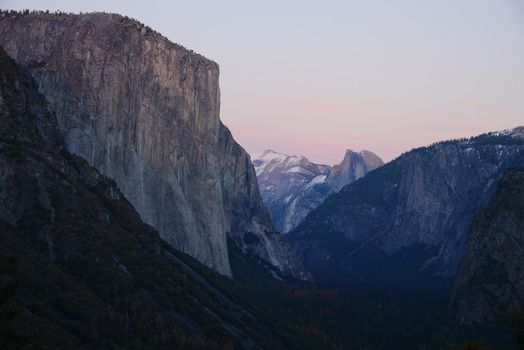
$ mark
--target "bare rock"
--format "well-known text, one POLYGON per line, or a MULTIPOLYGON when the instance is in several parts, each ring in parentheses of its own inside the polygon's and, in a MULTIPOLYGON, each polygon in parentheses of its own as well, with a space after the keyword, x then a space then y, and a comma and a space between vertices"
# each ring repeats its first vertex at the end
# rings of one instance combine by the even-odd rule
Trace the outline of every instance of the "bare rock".
POLYGON ((339 191, 342 187, 362 177, 370 171, 375 169, 383 164, 382 160, 372 152, 367 151, 355 152, 347 150, 344 159, 340 164, 333 166, 312 163, 305 156, 292 156, 283 154, 270 150, 266 150, 252 156, 262 196, 271 213, 272 218, 277 230, 286 233, 290 231, 300 224, 310 211, 316 208, 330 193, 339 191))
POLYGON ((242 248, 253 250, 283 271, 295 274, 297 266, 279 240, 269 238, 266 233, 275 230, 259 194, 254 173, 247 154, 234 140, 219 119, 220 96, 219 85, 219 69, 216 63, 175 44, 134 20, 114 14, 65 15, 37 13, 4 17, 0 21, 0 45, 33 77, 55 113, 69 151, 82 156, 105 175, 114 179, 145 222, 156 228, 166 241, 222 274, 232 275, 228 257, 227 237, 242 245, 241 237, 248 231, 260 238, 259 246, 242 248))

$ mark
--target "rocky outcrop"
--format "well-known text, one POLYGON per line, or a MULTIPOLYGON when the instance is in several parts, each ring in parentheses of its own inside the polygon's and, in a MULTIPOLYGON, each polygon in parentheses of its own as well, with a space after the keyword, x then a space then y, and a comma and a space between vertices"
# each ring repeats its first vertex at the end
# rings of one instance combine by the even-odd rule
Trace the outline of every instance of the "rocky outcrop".
POLYGON ((170 41, 136 21, 114 14, 65 15, 40 13, 23 15, 4 13, 0 21, 0 45, 33 77, 55 113, 69 151, 83 157, 106 176, 113 178, 144 220, 157 229, 166 241, 223 274, 232 275, 228 259, 227 237, 244 251, 254 253, 274 264, 284 273, 298 275, 298 268, 288 248, 273 232, 273 225, 258 192, 255 174, 246 153, 234 140, 219 118, 220 93, 218 84, 219 69, 217 64, 170 41), (257 239, 246 239, 246 235, 257 239))
POLYGON ((510 169, 503 176, 499 182, 496 190, 485 208, 481 209, 473 218, 464 256, 457 275, 452 303, 455 308, 460 322, 465 324, 480 323, 495 320, 502 312, 507 313, 519 310, 524 300, 524 169, 510 169))
POLYGON ((422 283, 419 277, 423 276, 434 282, 436 278, 452 279, 463 255, 470 220, 473 214, 487 202, 493 192, 495 184, 506 169, 515 166, 524 166, 524 141, 518 128, 505 132, 486 134, 466 140, 448 141, 410 151, 344 188, 339 192, 329 197, 316 209, 309 214, 301 225, 289 234, 289 238, 302 261, 319 276, 338 281, 361 281, 367 283, 406 283, 412 286, 422 283))
POLYGON ((207 269, 167 244, 152 227, 143 223, 138 214, 119 190, 115 182, 103 176, 83 159, 68 152, 54 116, 48 111, 45 100, 30 77, 23 74, 0 47, 0 295, 1 345, 8 348, 61 349, 227 348, 266 349, 285 348, 257 318, 256 314, 244 307, 238 299, 232 301, 223 290, 216 288, 203 276, 214 276, 207 269))
POLYGON ((292 229, 313 209, 328 195, 324 184, 331 167, 310 162, 306 157, 285 155, 271 150, 266 150, 253 156, 252 162, 255 168, 261 194, 270 212, 276 229, 285 234, 292 229))
POLYGON ((331 192, 338 192, 342 187, 359 179, 366 175, 369 172, 383 165, 383 161, 375 154, 369 151, 364 150, 359 152, 358 153, 348 149, 345 154, 343 161, 340 164, 333 166, 326 180, 331 192))
POLYGON ((266 150, 258 154, 253 155, 253 164, 256 171, 262 197, 269 209, 277 230, 287 233, 297 226, 306 216, 309 212, 315 208, 332 192, 338 191, 345 185, 363 176, 368 172, 382 165, 382 160, 372 152, 362 151, 358 153, 348 150, 342 162, 334 166, 316 164, 309 161, 306 157, 285 155, 271 150, 266 150))

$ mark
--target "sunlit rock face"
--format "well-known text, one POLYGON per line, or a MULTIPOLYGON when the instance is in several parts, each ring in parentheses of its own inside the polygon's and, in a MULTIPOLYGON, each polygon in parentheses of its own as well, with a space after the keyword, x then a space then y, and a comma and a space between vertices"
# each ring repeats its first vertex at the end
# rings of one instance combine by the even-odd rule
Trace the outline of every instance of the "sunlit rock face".
POLYGON ((359 152, 355 152, 351 150, 347 150, 345 154, 344 158, 340 164, 333 166, 326 180, 332 192, 338 192, 342 187, 359 179, 366 175, 369 172, 383 165, 382 159, 372 152, 364 150, 359 152))
POLYGON ((0 287, 2 298, 0 313, 2 320, 1 337, 2 348, 55 349, 87 349, 91 348, 128 349, 184 349, 197 347, 201 349, 230 348, 232 343, 245 344, 242 349, 285 349, 279 337, 275 337, 265 314, 259 321, 257 312, 226 292, 228 287, 215 288, 216 278, 203 266, 166 243, 152 227, 144 223, 114 182, 89 165, 86 160, 67 151, 55 117, 50 113, 44 96, 39 93, 33 79, 22 71, 0 46, 0 287))
POLYGON ((347 150, 342 162, 334 166, 315 164, 303 156, 287 155, 270 150, 265 150, 253 155, 252 161, 255 168, 262 196, 271 213, 275 226, 280 232, 287 233, 297 226, 311 210, 315 209, 330 193, 336 192, 346 185, 362 177, 370 171, 375 169, 383 164, 382 160, 372 152, 367 151, 355 152, 351 150, 347 150))
POLYGON ((219 118, 220 97, 219 84, 219 68, 217 64, 174 43, 134 20, 114 14, 63 15, 39 13, 35 14, 4 16, 0 21, 0 45, 34 78, 55 114, 69 151, 82 156, 105 175, 114 179, 144 220, 157 229, 165 240, 222 274, 232 275, 228 257, 227 237, 244 251, 252 253, 278 267, 282 272, 297 275, 298 267, 288 247, 278 235, 273 235, 273 224, 260 196, 255 174, 248 155, 234 140, 219 118), (257 239, 246 239, 246 235, 255 235, 257 239))

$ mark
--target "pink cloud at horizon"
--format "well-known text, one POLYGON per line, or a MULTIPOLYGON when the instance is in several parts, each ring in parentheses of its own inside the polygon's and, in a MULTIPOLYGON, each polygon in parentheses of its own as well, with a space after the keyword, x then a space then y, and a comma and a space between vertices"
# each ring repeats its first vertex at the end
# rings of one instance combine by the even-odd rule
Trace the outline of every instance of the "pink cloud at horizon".
POLYGON ((332 1, 328 4, 316 1, 268 1, 260 2, 220 1, 177 2, 160 0, 154 7, 150 3, 125 1, 3 0, 2 7, 8 9, 59 9, 66 12, 95 11, 118 12, 139 20, 173 41, 217 62, 220 67, 221 117, 239 143, 250 152, 268 148, 284 153, 301 154, 316 162, 334 164, 340 161, 346 149, 369 149, 388 161, 409 149, 446 139, 471 136, 485 132, 511 128, 524 124, 524 8, 522 0, 451 0, 429 1, 407 0, 332 1))
POLYGON ((462 117, 455 120, 437 117, 427 118, 421 123, 411 123, 413 119, 418 119, 416 115, 402 119, 395 116, 399 111, 390 111, 392 118, 387 118, 388 112, 374 106, 367 107, 305 97, 297 97, 284 95, 260 96, 253 95, 240 98, 243 103, 252 106, 251 110, 258 111, 254 118, 232 119, 223 113, 223 121, 232 131, 234 137, 251 154, 266 149, 270 149, 287 154, 303 155, 315 162, 334 165, 341 161, 346 149, 358 151, 364 149, 371 151, 388 161, 409 150, 443 140, 474 136, 485 132, 501 130, 516 127, 518 123, 509 125, 503 120, 488 117, 497 106, 489 107, 489 103, 480 101, 469 101, 440 109, 433 109, 438 113, 450 113, 461 111, 462 117), (373 122, 378 119, 383 121, 378 125, 373 122), (261 118, 265 113, 268 118, 261 118), (470 114, 468 118, 463 117, 470 114))

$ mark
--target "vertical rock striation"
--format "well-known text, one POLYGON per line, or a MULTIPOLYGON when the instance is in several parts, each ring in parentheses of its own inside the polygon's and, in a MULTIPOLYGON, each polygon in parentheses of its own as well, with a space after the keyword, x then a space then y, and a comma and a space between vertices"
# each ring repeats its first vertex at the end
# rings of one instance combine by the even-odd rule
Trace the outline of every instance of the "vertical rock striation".
POLYGON ((355 152, 348 149, 345 154, 343 161, 340 164, 333 166, 326 180, 332 192, 338 192, 342 187, 359 179, 366 175, 369 172, 383 165, 383 161, 375 154, 369 151, 364 150, 360 152, 355 152))
POLYGON ((55 113, 69 151, 85 158, 105 175, 114 179, 144 220, 157 229, 165 240, 222 274, 231 275, 227 244, 228 236, 245 251, 254 252, 286 273, 296 274, 298 267, 286 245, 272 234, 273 226, 259 194, 255 176, 247 154, 234 140, 219 118, 220 95, 219 88, 219 69, 217 64, 170 41, 136 21, 115 14, 100 14, 68 15, 37 13, 4 15, 0 22, 0 44, 33 77, 55 113), (254 234, 259 240, 245 244, 244 234, 254 234))
POLYGON ((249 349, 288 349, 273 333, 266 316, 260 317, 237 300, 230 300, 227 284, 215 285, 210 271, 166 243, 152 227, 143 223, 138 214, 118 189, 116 183, 101 174, 83 159, 68 152, 54 116, 49 111, 44 97, 39 93, 33 80, 21 71, 0 46, 0 289, 2 297, 0 304, 0 341, 2 348, 47 349, 196 349, 238 348, 249 349))

